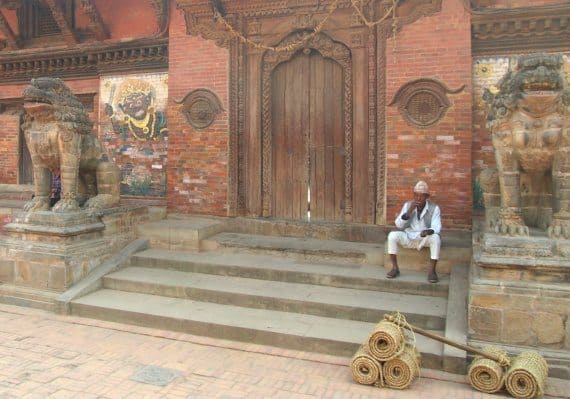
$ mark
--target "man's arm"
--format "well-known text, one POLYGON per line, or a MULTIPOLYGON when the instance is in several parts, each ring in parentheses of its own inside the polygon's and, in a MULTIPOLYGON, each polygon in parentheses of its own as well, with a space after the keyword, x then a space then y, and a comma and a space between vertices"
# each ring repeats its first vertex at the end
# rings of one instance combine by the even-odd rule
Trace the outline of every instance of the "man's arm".
POLYGON ((408 224, 408 220, 410 216, 410 213, 414 210, 411 207, 412 202, 408 201, 403 206, 401 211, 397 217, 396 216, 395 223, 396 227, 400 229, 404 229, 408 224))

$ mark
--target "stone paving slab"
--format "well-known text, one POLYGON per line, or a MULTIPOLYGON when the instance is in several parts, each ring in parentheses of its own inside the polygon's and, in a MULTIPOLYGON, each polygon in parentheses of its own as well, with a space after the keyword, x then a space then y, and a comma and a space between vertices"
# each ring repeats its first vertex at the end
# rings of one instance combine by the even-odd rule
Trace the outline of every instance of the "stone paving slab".
MULTIPOLYGON (((464 377, 431 370, 422 370, 421 378, 408 390, 400 391, 358 385, 352 381, 346 358, 227 341, 161 330, 51 314, 43 311, 0 304, 0 399, 63 398, 111 399, 120 398, 157 398, 162 399, 195 398, 378 398, 386 399, 429 398, 479 399, 503 397, 507 395, 488 395, 472 390, 465 382, 464 377), (167 369, 178 374, 166 386, 158 386, 135 381, 130 378, 147 365, 167 369)), ((546 398, 567 398, 570 391, 570 381, 549 379, 546 398)))

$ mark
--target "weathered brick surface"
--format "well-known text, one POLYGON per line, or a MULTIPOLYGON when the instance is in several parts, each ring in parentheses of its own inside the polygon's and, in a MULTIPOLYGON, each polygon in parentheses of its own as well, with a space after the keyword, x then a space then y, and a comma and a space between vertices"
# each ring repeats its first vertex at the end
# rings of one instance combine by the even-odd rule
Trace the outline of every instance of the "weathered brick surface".
POLYGON ((403 28, 396 36, 395 41, 389 40, 387 46, 387 102, 391 102, 398 89, 406 83, 419 78, 433 78, 454 90, 465 84, 465 89, 458 94, 447 96, 452 104, 443 119, 433 126, 425 129, 420 129, 409 124, 402 118, 396 107, 387 107, 387 140, 386 144, 387 160, 387 222, 392 223, 403 202, 411 197, 413 184, 420 179, 425 179, 430 184, 434 199, 442 208, 444 226, 469 226, 471 222, 471 115, 472 111, 470 17, 460 0, 445 0, 440 13, 420 20, 403 28))
POLYGON ((229 128, 227 111, 228 107, 228 77, 229 53, 227 49, 217 47, 214 42, 187 35, 184 19, 181 10, 176 10, 171 17, 169 49, 169 102, 168 109, 169 131, 169 142, 167 176, 167 203, 170 211, 200 214, 225 215, 227 211, 227 192, 228 184, 227 177, 229 128), (196 130, 189 125, 174 100, 182 98, 191 91, 200 88, 210 89, 219 97, 225 110, 219 114, 211 126, 203 130, 196 130))

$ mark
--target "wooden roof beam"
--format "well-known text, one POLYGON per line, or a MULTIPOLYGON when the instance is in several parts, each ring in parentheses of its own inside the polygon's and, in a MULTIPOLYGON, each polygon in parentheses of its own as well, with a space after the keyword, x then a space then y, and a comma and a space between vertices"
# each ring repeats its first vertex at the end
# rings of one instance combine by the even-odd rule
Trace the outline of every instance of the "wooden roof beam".
POLYGON ((158 32, 161 33, 165 32, 167 28, 168 18, 168 11, 169 13, 168 2, 170 0, 150 0, 154 10, 157 20, 158 28, 158 32))
POLYGON ((91 0, 81 0, 82 8, 87 15, 94 27, 96 38, 100 41, 110 38, 109 32, 104 23, 97 9, 91 0))
POLYGON ((78 44, 78 39, 75 32, 67 19, 66 19, 64 11, 60 6, 56 0, 43 0, 44 3, 49 7, 51 12, 63 35, 65 41, 69 46, 73 46, 78 44))
POLYGON ((8 23, 4 15, 0 9, 0 31, 5 35, 7 45, 10 49, 15 50, 20 48, 19 42, 16 36, 11 28, 8 23))

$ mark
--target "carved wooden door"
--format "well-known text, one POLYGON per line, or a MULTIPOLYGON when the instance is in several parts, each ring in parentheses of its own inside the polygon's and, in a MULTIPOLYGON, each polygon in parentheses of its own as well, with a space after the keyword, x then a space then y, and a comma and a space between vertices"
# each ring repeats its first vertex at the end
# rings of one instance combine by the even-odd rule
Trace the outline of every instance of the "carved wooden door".
POLYGON ((273 174, 272 179, 273 195, 272 202, 273 216, 278 218, 307 220, 309 216, 311 220, 343 220, 344 172, 344 164, 346 153, 344 146, 343 111, 343 69, 336 61, 322 56, 315 50, 307 50, 296 55, 290 60, 281 64, 275 68, 272 78, 272 144, 273 174))

